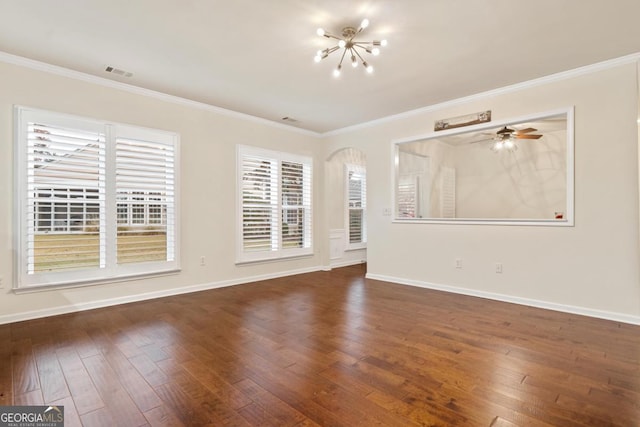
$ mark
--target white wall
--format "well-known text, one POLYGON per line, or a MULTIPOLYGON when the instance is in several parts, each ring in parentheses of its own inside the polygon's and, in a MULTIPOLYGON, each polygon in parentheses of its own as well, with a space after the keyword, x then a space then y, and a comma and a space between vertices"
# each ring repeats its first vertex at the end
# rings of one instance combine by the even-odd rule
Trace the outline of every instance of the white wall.
POLYGON ((329 135, 323 138, 189 105, 171 102, 0 62, 0 275, 5 288, 0 290, 0 322, 79 309, 151 295, 165 294, 320 268, 328 259, 329 221, 324 213, 325 189, 324 165, 330 153, 351 146, 366 154, 368 189, 368 266, 369 276, 535 303, 539 302, 554 307, 640 322, 638 195, 638 97, 636 64, 623 64, 610 68, 459 101, 329 135), (16 104, 178 132, 181 136, 182 196, 181 240, 182 272, 176 276, 17 295, 11 292, 13 247, 13 138, 12 107, 16 104), (392 209, 392 140, 430 133, 435 120, 491 109, 495 121, 568 107, 575 107, 575 227, 409 224, 396 224, 382 211, 392 209), (235 187, 232 183, 236 144, 252 145, 314 156, 314 221, 315 253, 313 257, 277 262, 238 266, 234 264, 235 187), (503 263, 504 273, 495 274, 495 262, 503 263), (463 269, 454 269, 455 258, 461 258, 463 269), (206 258, 206 266, 199 265, 201 255, 206 258))
POLYGON ((322 267, 322 253, 326 250, 322 203, 324 159, 316 136, 226 114, 220 114, 215 111, 174 103, 18 66, 0 63, 0 175, 0 274, 5 289, 0 289, 0 323, 15 320, 100 305, 100 301, 123 301, 143 295, 168 294, 193 287, 225 284, 299 271, 316 270, 322 267), (176 275, 110 284, 16 295, 10 290, 13 278, 12 268, 13 216, 13 104, 178 132, 181 137, 181 240, 182 272, 176 275), (238 143, 312 156, 314 160, 314 216, 315 256, 286 261, 236 266, 234 256, 235 206, 235 148, 238 143), (205 256, 206 266, 200 266, 201 256, 205 256))
POLYGON ((496 153, 490 150, 488 144, 476 144, 456 147, 456 209, 458 218, 494 218, 555 219, 555 212, 566 212, 566 131, 547 132, 538 140, 520 140, 516 142, 519 148, 516 152, 506 151, 496 153))
POLYGON ((638 142, 637 131, 638 97, 636 63, 628 63, 577 74, 569 78, 558 78, 458 101, 325 136, 326 151, 331 152, 345 146, 357 147, 365 152, 369 172, 369 213, 368 275, 374 277, 535 304, 635 322, 640 322, 640 303, 638 229, 638 142), (435 120, 491 109, 495 121, 575 106, 575 227, 424 224, 393 223, 391 217, 383 215, 383 209, 392 208, 392 156, 391 141, 431 133, 435 120), (503 263, 503 274, 495 274, 495 262, 503 263), (454 267, 456 257, 462 260, 462 270, 454 267))

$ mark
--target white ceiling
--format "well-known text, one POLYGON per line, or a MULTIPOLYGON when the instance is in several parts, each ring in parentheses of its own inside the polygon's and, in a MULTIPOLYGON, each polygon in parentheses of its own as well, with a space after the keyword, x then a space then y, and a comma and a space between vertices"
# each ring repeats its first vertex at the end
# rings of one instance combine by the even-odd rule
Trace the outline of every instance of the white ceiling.
POLYGON ((381 0, 359 1, 331 0, 0 0, 0 51, 279 122, 286 116, 299 120, 294 126, 322 133, 629 54, 640 52, 640 0, 381 0), (335 53, 317 65, 313 60, 316 51, 332 44, 314 33, 319 26, 338 35, 345 25, 357 26, 365 16, 372 23, 361 35, 364 40, 387 38, 390 44, 369 61, 376 69, 370 76, 361 68, 346 67, 338 80, 330 74, 340 58, 335 53), (134 73, 130 78, 115 76, 104 71, 107 65, 134 73))

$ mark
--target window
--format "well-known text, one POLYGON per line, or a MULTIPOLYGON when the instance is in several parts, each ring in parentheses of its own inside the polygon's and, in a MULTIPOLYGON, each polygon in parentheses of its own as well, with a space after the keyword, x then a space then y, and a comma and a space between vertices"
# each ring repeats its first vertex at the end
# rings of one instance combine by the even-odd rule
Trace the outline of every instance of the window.
POLYGON ((346 187, 346 214, 347 236, 347 249, 357 249, 366 247, 366 173, 364 167, 360 166, 347 164, 345 167, 346 187))
POLYGON ((248 147, 238 146, 238 227, 237 262, 245 262, 308 255, 312 253, 312 225, 311 196, 312 158, 248 147))
POLYGON ((178 268, 177 230, 176 173, 178 138, 176 134, 98 121, 21 107, 16 107, 16 146, 17 218, 20 232, 17 240, 18 288, 25 288, 107 281, 130 276, 171 271, 178 268))

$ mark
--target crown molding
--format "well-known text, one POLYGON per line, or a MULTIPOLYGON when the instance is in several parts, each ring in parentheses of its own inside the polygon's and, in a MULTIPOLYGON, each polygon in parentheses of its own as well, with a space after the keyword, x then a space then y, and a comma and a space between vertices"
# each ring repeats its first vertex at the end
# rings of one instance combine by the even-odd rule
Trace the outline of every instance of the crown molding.
POLYGON ((200 102, 152 90, 74 70, 15 55, 0 51, 0 62, 15 65, 64 77, 123 91, 155 99, 166 102, 211 112, 225 116, 268 126, 283 130, 289 131, 315 137, 322 136, 317 132, 298 128, 286 125, 266 119, 200 102))
POLYGON ((0 62, 16 65, 69 78, 152 98, 171 103, 207 111, 233 118, 244 120, 313 137, 326 138, 412 117, 418 115, 491 97, 568 79, 640 61, 640 52, 545 76, 535 79, 431 105, 338 129, 322 133, 294 127, 251 115, 180 97, 120 82, 19 56, 0 51, 0 62))
POLYGON ((320 135, 324 138, 339 135, 362 129, 368 128, 378 125, 412 117, 418 115, 443 109, 487 98, 519 91, 525 89, 560 81, 617 67, 622 65, 640 62, 640 52, 636 53, 600 62, 522 82, 483 92, 431 105, 362 123, 326 132, 320 135))

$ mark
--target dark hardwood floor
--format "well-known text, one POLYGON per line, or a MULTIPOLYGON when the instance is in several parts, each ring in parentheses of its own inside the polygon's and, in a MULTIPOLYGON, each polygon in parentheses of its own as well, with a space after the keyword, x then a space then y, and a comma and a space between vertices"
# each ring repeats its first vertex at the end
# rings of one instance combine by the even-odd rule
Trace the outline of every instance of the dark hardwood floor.
POLYGON ((203 292, 0 326, 0 405, 37 404, 65 405, 66 426, 214 425, 251 426, 640 426, 640 327, 567 314, 364 279, 364 266, 355 266, 203 292))

